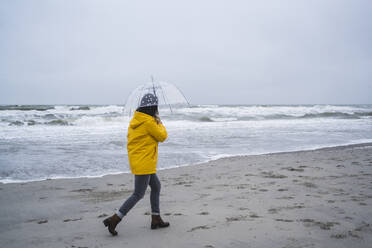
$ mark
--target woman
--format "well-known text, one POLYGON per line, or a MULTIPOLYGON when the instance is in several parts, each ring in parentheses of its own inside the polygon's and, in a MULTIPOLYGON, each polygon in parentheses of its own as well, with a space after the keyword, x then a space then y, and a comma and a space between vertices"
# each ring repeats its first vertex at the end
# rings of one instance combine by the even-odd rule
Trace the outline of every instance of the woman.
POLYGON ((159 200, 161 184, 156 174, 156 169, 158 153, 158 142, 163 142, 167 137, 167 133, 165 128, 162 124, 158 115, 158 100, 155 95, 148 93, 142 97, 140 106, 135 113, 129 125, 127 139, 128 137, 127 147, 130 167, 131 171, 135 176, 135 184, 134 193, 128 198, 114 215, 104 220, 103 222, 113 236, 117 235, 116 226, 121 220, 139 200, 143 198, 145 194, 148 184, 152 188, 150 197, 152 216, 151 229, 163 228, 169 226, 169 222, 165 222, 160 218, 159 200))

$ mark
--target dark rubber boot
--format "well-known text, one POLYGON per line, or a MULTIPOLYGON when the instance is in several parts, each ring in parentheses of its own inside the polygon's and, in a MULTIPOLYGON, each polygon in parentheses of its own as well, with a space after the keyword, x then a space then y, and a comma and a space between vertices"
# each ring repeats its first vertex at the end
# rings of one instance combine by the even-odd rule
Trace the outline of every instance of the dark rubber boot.
POLYGON ((169 222, 165 222, 161 219, 160 215, 152 215, 151 229, 164 228, 169 226, 170 225, 169 222))
POLYGON ((116 230, 115 232, 115 229, 117 225, 121 220, 119 216, 116 214, 113 215, 113 216, 106 218, 103 222, 106 227, 108 227, 108 231, 114 236, 116 236, 118 234, 116 230))

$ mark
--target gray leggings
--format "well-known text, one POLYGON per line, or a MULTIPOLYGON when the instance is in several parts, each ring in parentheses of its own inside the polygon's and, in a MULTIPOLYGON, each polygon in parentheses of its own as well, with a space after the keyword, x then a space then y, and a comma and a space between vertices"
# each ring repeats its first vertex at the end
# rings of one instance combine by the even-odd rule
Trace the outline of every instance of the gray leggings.
POLYGON ((155 215, 159 215, 160 213, 159 205, 159 201, 161 185, 159 180, 156 174, 150 174, 148 175, 135 175, 135 188, 133 193, 122 205, 119 210, 120 213, 118 213, 120 217, 124 216, 134 207, 136 203, 144 197, 148 184, 151 188, 151 193, 150 198, 152 214, 155 215))

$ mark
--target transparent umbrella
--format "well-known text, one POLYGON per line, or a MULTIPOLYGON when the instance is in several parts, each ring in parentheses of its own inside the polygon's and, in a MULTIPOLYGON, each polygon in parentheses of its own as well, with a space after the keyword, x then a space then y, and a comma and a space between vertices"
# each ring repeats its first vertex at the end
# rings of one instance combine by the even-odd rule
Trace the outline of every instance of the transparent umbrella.
POLYGON ((124 109, 125 114, 131 115, 135 112, 138 107, 146 106, 157 105, 161 108, 168 107, 172 113, 172 108, 189 106, 189 102, 181 91, 174 85, 170 83, 162 82, 150 82, 138 86, 136 89, 134 89, 127 99, 124 109), (141 101, 145 95, 146 100, 151 95, 155 96, 157 102, 151 101, 141 101))

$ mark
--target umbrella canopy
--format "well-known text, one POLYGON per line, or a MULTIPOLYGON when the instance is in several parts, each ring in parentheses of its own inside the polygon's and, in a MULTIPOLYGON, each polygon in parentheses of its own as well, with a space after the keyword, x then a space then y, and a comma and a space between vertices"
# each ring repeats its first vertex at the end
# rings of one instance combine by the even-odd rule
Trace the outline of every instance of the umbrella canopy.
POLYGON ((127 99, 126 104, 124 108, 124 113, 130 115, 134 113, 138 107, 158 105, 159 108, 168 107, 172 112, 172 108, 177 107, 181 107, 188 106, 189 103, 182 92, 174 85, 169 83, 163 82, 150 82, 138 86, 136 89, 134 89, 127 99))

